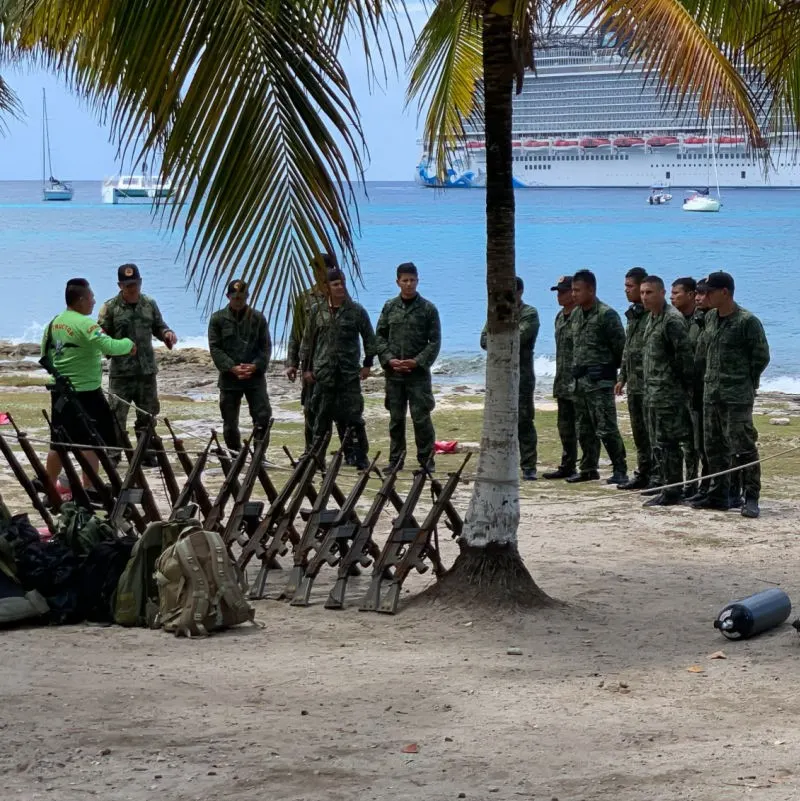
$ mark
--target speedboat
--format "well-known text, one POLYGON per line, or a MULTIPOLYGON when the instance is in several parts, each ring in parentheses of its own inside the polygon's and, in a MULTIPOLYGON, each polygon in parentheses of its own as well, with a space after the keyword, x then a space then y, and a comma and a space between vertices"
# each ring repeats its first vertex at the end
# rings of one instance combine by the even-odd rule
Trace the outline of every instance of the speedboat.
POLYGON ((671 201, 673 196, 667 190, 669 187, 662 184, 656 184, 651 187, 651 193, 647 201, 649 205, 662 205, 671 201))
POLYGON ((718 212, 722 204, 720 200, 710 196, 708 188, 696 190, 684 199, 682 208, 684 211, 701 212, 718 212))
POLYGON ((145 172, 141 174, 116 176, 105 179, 102 189, 102 199, 104 203, 115 204, 127 200, 141 200, 148 201, 171 199, 176 199, 176 192, 170 180, 161 181, 145 172))

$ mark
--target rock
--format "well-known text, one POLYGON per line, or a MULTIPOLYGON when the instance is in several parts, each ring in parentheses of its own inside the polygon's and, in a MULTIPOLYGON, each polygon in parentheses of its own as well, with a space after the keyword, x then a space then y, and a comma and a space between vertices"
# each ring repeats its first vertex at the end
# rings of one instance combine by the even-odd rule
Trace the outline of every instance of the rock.
POLYGON ((523 653, 521 648, 517 647, 511 647, 507 648, 507 655, 514 655, 521 656, 523 653))
POLYGON ((790 425, 790 419, 785 417, 777 417, 769 419, 770 425, 786 426, 790 425))
POLYGON ((457 797, 460 799, 465 798, 466 798, 466 793, 462 792, 460 792, 457 797))
POLYGON ((101 757, 102 756, 106 756, 112 753, 110 748, 103 748, 100 752, 101 757))

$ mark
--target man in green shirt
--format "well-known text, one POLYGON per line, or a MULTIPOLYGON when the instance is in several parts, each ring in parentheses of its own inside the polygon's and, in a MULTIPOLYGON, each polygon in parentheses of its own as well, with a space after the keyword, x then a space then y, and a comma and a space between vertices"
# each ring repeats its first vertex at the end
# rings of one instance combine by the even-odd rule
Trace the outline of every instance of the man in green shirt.
MULTIPOLYGON (((517 301, 519 312, 520 364, 518 415, 518 436, 520 463, 523 480, 537 480, 537 454, 538 440, 535 424, 535 410, 534 401, 535 379, 533 360, 534 349, 540 326, 538 311, 533 307, 522 302, 524 287, 523 279, 516 277, 517 301)), ((485 325, 480 338, 480 347, 485 350, 487 346, 487 329, 485 325)))
POLYGON ((376 351, 385 373, 386 383, 385 406, 390 415, 390 465, 399 467, 402 454, 406 451, 406 416, 409 409, 413 424, 418 462, 430 470, 434 469, 435 432, 430 414, 435 405, 430 370, 441 348, 441 331, 439 315, 435 305, 418 294, 418 270, 412 262, 399 264, 396 272, 399 294, 385 303, 376 328, 376 351))
MULTIPOLYGON (((98 322, 108 335, 115 338, 124 336, 133 340, 137 346, 135 354, 115 359, 110 364, 109 388, 111 393, 110 404, 121 430, 125 432, 130 404, 135 404, 137 410, 134 428, 137 438, 160 410, 156 377, 158 370, 152 343, 154 337, 163 342, 170 350, 177 342, 177 337, 165 322, 156 301, 141 292, 142 280, 137 264, 122 264, 118 269, 118 284, 120 292, 103 304, 98 315, 98 322)), ((143 464, 154 468, 158 463, 153 453, 147 455, 143 464)))
POLYGON ((266 431, 272 414, 266 383, 266 374, 271 353, 271 341, 266 320, 263 314, 248 305, 248 288, 244 281, 237 279, 230 282, 227 289, 229 305, 211 315, 208 331, 209 350, 213 361, 219 372, 220 408, 223 424, 223 434, 226 445, 231 451, 239 451, 242 445, 239 423, 239 416, 242 398, 246 398, 256 435, 266 431))
MULTIPOLYGON (((76 444, 115 446, 117 442, 114 417, 101 388, 102 376, 102 356, 120 357, 137 352, 133 341, 127 338, 113 339, 90 317, 95 305, 95 298, 88 281, 79 277, 68 281, 65 292, 66 310, 57 315, 47 326, 41 344, 42 361, 50 372, 68 380, 72 388, 67 403, 59 403, 63 398, 61 391, 54 388, 51 398, 51 417, 55 442, 62 437, 76 444)), ((61 468, 61 460, 54 450, 49 451, 46 462, 46 469, 53 483, 57 481, 61 468)), ((87 459, 97 471, 99 463, 95 450, 87 452, 87 459)), ((91 483, 84 474, 83 485, 90 488, 91 483)))

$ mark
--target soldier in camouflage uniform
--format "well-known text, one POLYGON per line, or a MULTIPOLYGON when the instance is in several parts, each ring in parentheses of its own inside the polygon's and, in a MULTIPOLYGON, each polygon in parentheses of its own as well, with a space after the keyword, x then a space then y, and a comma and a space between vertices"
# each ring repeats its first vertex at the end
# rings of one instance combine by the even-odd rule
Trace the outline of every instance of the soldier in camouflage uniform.
POLYGON ((590 270, 580 270, 572 278, 573 296, 578 307, 570 315, 573 339, 573 376, 575 380, 575 399, 579 442, 583 451, 578 475, 566 479, 570 484, 600 479, 598 470, 600 450, 598 440, 602 441, 612 463, 613 471, 606 483, 619 484, 628 481, 625 446, 619 431, 613 392, 625 344, 625 333, 619 316, 616 311, 596 298, 596 278, 590 270))
MULTIPOLYGON (((758 460, 757 435, 752 419, 753 405, 760 378, 770 359, 769 348, 762 324, 755 315, 734 302, 734 278, 729 274, 721 271, 710 274, 706 280, 707 299, 712 310, 707 314, 704 338, 706 346, 706 368, 704 382, 704 438, 711 474, 758 460)), ((761 482, 760 464, 741 470, 744 499, 740 514, 749 518, 758 517, 761 482)), ((708 496, 693 503, 693 508, 729 509, 729 475, 711 479, 708 496)))
MULTIPOLYGON (((111 395, 110 404, 120 430, 126 431, 129 404, 135 404, 137 410, 134 428, 137 438, 160 410, 156 375, 158 371, 153 350, 152 338, 163 341, 170 350, 177 342, 177 337, 165 322, 157 304, 152 298, 141 293, 142 280, 137 264, 123 264, 118 269, 118 284, 120 292, 102 305, 98 315, 98 324, 112 338, 128 338, 136 342, 135 354, 111 359, 109 387, 111 395)), ((146 466, 157 466, 155 455, 149 452, 142 463, 146 466)))
POLYGON ((441 345, 441 331, 439 315, 436 307, 417 292, 418 274, 416 266, 410 262, 399 265, 397 269, 397 283, 401 293, 384 304, 376 330, 376 353, 385 372, 386 384, 385 406, 390 414, 390 464, 400 466, 401 455, 406 451, 406 417, 409 407, 414 430, 418 462, 433 471, 435 435, 431 414, 435 404, 432 387, 430 370, 438 355, 441 345))
POLYGON ((625 313, 627 320, 625 344, 618 381, 614 389, 616 395, 621 395, 625 388, 633 438, 637 453, 637 470, 631 480, 618 485, 620 489, 635 490, 646 489, 650 483, 653 464, 647 412, 645 406, 645 390, 643 372, 644 333, 648 320, 648 315, 641 301, 640 286, 647 273, 642 267, 634 267, 626 273, 624 286, 627 299, 631 304, 625 313))
POLYGON ((375 339, 373 329, 366 310, 347 295, 344 274, 337 267, 327 271, 327 298, 311 307, 304 331, 300 352, 300 360, 304 367, 304 380, 313 387, 312 403, 313 435, 314 441, 329 441, 333 421, 349 429, 356 437, 355 465, 361 470, 368 466, 367 455, 369 447, 365 431, 363 437, 358 436, 359 427, 363 421, 364 402, 360 383, 368 377, 375 356, 375 339), (360 346, 363 342, 364 357, 362 362, 360 346))
POLYGON ((573 398, 574 380, 572 376, 573 346, 570 316, 576 308, 572 293, 572 276, 561 276, 551 290, 557 292, 557 301, 561 308, 555 319, 556 371, 553 387, 553 394, 557 402, 557 426, 562 448, 561 462, 557 469, 543 474, 543 479, 566 479, 572 477, 576 472, 578 446, 575 405, 573 398))
MULTIPOLYGON (((335 257, 327 253, 323 253, 310 265, 316 275, 321 277, 315 287, 301 295, 296 302, 287 347, 284 372, 289 381, 294 383, 302 366, 300 362, 300 349, 305 323, 314 305, 325 300, 325 278, 328 269, 337 268, 335 257)), ((306 452, 310 449, 313 439, 314 421, 311 414, 313 406, 312 399, 314 385, 307 385, 302 378, 303 371, 301 371, 301 390, 300 401, 304 414, 304 431, 306 452)), ((354 442, 356 438, 361 437, 366 441, 365 425, 362 419, 359 431, 343 442, 344 430, 339 422, 337 425, 337 431, 344 450, 346 464, 353 466, 356 462, 354 442)))
MULTIPOLYGON (((641 300, 648 313, 646 330, 644 336, 643 373, 650 442, 653 449, 653 460, 659 464, 659 477, 662 485, 680 484, 683 479, 681 443, 686 438, 688 420, 684 412, 691 387, 693 366, 693 355, 686 324, 682 314, 667 302, 663 280, 656 276, 647 276, 641 284, 641 300)), ((675 505, 683 500, 683 488, 679 486, 666 489, 644 503, 644 507, 675 505)))
POLYGON ((247 304, 248 288, 243 280, 230 281, 227 291, 229 305, 211 315, 208 331, 209 347, 212 359, 219 372, 220 408, 223 424, 224 441, 230 450, 238 451, 242 445, 239 427, 239 416, 242 398, 246 398, 253 423, 255 436, 259 436, 267 429, 272 413, 266 385, 266 378, 271 352, 271 341, 267 323, 263 314, 247 304))
MULTIPOLYGON (((519 312, 520 360, 519 397, 518 408, 518 436, 520 463, 523 480, 536 480, 537 476, 536 468, 538 440, 535 424, 535 408, 534 403, 535 377, 533 363, 533 354, 540 326, 538 311, 533 307, 521 302, 525 282, 518 276, 516 282, 519 312)), ((480 347, 485 350, 487 345, 487 329, 485 325, 480 338, 480 347)))
MULTIPOLYGON (((694 354, 700 331, 699 325, 695 323, 696 312, 696 289, 697 283, 692 277, 683 277, 673 281, 671 289, 671 303, 683 316, 688 328, 690 344, 694 354)), ((687 397, 687 405, 685 413, 687 431, 691 434, 681 443, 683 451, 684 463, 684 479, 689 481, 697 478, 700 457, 697 445, 697 416, 693 411, 692 390, 687 397)), ((697 484, 686 484, 686 492, 692 496, 696 490, 697 484)))

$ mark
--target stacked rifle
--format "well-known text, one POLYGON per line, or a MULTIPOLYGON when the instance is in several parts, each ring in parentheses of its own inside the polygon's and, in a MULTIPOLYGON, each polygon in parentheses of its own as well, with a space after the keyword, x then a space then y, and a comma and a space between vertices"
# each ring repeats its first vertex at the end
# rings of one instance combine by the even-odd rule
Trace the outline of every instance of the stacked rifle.
MULTIPOLYGON (((279 490, 265 456, 272 426, 257 430, 236 454, 222 448, 214 431, 202 450, 191 454, 166 420, 174 451, 169 453, 152 428, 141 433, 134 448, 126 435, 120 443, 128 466, 120 468, 107 448, 97 448, 104 479, 86 457, 86 449, 68 443, 61 431, 51 429, 54 450, 58 453, 75 505, 104 514, 118 530, 142 533, 148 522, 199 518, 206 529, 218 531, 243 575, 257 562, 258 569, 251 587, 251 599, 266 598, 268 580, 276 574, 280 583, 274 594, 296 606, 308 606, 315 580, 324 568, 337 571, 325 608, 343 609, 349 580, 371 566, 369 589, 359 606, 361 610, 395 614, 403 583, 413 569, 421 574, 432 568, 437 577, 445 571, 439 547, 438 529, 442 519, 455 539, 461 535, 462 522, 451 501, 469 457, 442 484, 423 468, 415 472, 405 499, 397 492, 398 473, 377 469, 378 453, 367 470, 346 476, 342 473, 344 454, 340 448, 326 465, 321 441, 296 459, 284 448, 291 468, 279 490), (211 457, 220 464, 223 479, 216 493, 210 493, 202 479, 211 457), (382 546, 377 542, 382 516, 389 510, 395 514, 389 534, 382 546), (154 474, 160 480, 164 499, 159 505, 147 479, 154 474), (145 471, 141 464, 149 450, 157 455, 158 469, 145 471), (417 508, 427 486, 432 500, 426 514, 420 514, 417 508), (368 504, 365 495, 370 484, 379 486, 368 504), (280 558, 288 556, 292 567, 284 574, 280 558)), ((9 439, 0 436, 0 452, 49 529, 54 533, 62 498, 26 433, 10 418, 23 459, 18 456, 9 439)))

